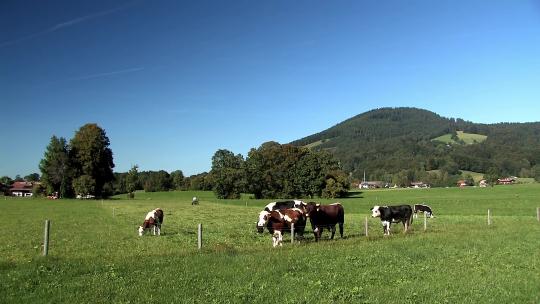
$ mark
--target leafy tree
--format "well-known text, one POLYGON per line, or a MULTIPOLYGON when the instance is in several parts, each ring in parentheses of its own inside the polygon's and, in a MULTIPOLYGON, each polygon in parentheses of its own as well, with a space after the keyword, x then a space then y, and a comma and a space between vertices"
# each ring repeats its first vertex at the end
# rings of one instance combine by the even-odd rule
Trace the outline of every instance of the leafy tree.
POLYGON ((140 172, 140 180, 143 185, 143 187, 146 192, 167 191, 171 188, 171 183, 170 176, 165 170, 161 170, 157 172, 153 171, 140 172))
POLYGON ((3 185, 9 186, 9 185, 13 184, 13 180, 8 176, 2 176, 0 179, 0 183, 5 184, 3 185))
POLYGON ((218 198, 227 199, 233 199, 240 198, 241 193, 244 188, 244 175, 243 166, 244 160, 241 154, 235 155, 230 151, 223 149, 221 149, 216 152, 212 158, 212 169, 210 173, 212 175, 214 182, 214 192, 218 198))
POLYGON ((172 186, 175 190, 179 190, 184 188, 184 179, 185 179, 182 171, 181 170, 178 170, 171 172, 170 176, 172 181, 172 186))
POLYGON ((76 194, 84 196, 89 195, 93 195, 95 192, 96 181, 90 176, 88 175, 83 175, 73 180, 73 187, 76 193, 76 194))
POLYGON ((327 173, 325 187, 322 193, 322 197, 327 198, 335 198, 344 197, 347 193, 349 189, 350 185, 347 175, 341 170, 338 170, 327 173))
POLYGON ((499 178, 501 177, 501 170, 497 167, 490 167, 484 175, 484 179, 486 179, 491 186, 494 186, 499 178))
POLYGON ((44 153, 44 157, 40 162, 39 167, 42 175, 41 177, 41 181, 45 186, 47 190, 47 193, 59 192, 60 197, 68 197, 72 196, 72 183, 73 175, 72 164, 69 157, 67 144, 65 139, 61 137, 52 136, 51 140, 44 153))
POLYGON ((45 186, 41 183, 35 183, 32 188, 32 195, 35 199, 35 197, 43 196, 46 194, 46 190, 45 186))
POLYGON ((532 172, 532 174, 534 178, 537 182, 540 182, 540 165, 536 165, 534 166, 533 166, 531 170, 532 172))
POLYGON ((134 197, 134 193, 137 188, 138 180, 138 166, 134 165, 129 171, 127 174, 126 179, 125 178, 126 189, 128 193, 128 198, 133 199, 134 197))
POLYGON ((36 182, 40 180, 40 177, 38 173, 33 173, 31 174, 30 174, 24 177, 24 180, 28 182, 36 182))
POLYGON ((109 147, 110 143, 109 139, 106 135, 105 131, 96 124, 86 124, 79 129, 75 134, 74 138, 71 139, 70 144, 71 148, 70 153, 75 168, 76 176, 87 175, 91 177, 95 182, 95 192, 96 196, 101 196, 104 184, 114 179, 112 168, 114 168, 113 157, 113 153, 109 147))
POLYGON ((25 180, 19 175, 16 175, 15 180, 13 181, 17 182, 21 182, 25 180))

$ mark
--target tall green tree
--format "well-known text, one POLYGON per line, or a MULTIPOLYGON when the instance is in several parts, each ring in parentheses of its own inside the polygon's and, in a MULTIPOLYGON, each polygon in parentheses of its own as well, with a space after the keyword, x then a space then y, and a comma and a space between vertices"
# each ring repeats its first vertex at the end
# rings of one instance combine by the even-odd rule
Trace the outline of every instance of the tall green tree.
POLYGON ((61 197, 69 197, 73 195, 72 187, 73 171, 71 162, 68 153, 68 147, 65 139, 61 137, 52 136, 51 140, 44 153, 44 157, 40 162, 39 167, 42 175, 41 177, 41 181, 45 186, 49 194, 56 192, 58 192, 61 197))
POLYGON ((70 142, 70 155, 73 161, 75 171, 77 176, 87 175, 93 178, 95 182, 95 196, 101 196, 104 184, 113 180, 114 177, 112 169, 114 168, 113 157, 113 153, 109 147, 110 142, 104 130, 96 124, 86 124, 80 128, 70 142))
POLYGON ((182 171, 181 170, 178 170, 171 172, 170 177, 171 177, 172 187, 176 190, 180 190, 184 188, 184 180, 185 178, 182 171))
POLYGON ((210 173, 214 182, 214 192, 218 198, 229 199, 233 199, 240 198, 241 193, 244 189, 245 185, 244 170, 243 171, 244 160, 241 154, 235 155, 230 151, 223 149, 221 149, 216 152, 212 158, 212 169, 210 173))
POLYGON ((125 182, 126 184, 126 189, 128 193, 128 197, 131 199, 135 198, 134 197, 134 193, 137 188, 139 181, 138 167, 139 166, 135 165, 128 171, 125 182))
POLYGON ((501 178, 501 170, 497 167, 490 167, 484 175, 484 177, 492 187, 496 184, 498 179, 501 178))

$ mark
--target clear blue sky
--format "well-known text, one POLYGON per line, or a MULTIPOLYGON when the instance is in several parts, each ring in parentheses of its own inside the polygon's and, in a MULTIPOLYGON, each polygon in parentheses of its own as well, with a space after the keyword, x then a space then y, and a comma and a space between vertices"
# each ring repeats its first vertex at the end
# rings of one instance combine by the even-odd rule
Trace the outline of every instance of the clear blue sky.
POLYGON ((444 116, 485 123, 540 121, 540 5, 538 1, 498 0, 474 1, 218 1, 45 1, 3 0, 0 7, 0 176, 39 172, 38 164, 52 135, 72 138, 76 130, 85 123, 94 122, 104 128, 111 142, 117 172, 124 172, 137 163, 141 170, 182 170, 187 176, 209 170, 213 153, 222 148, 246 155, 249 149, 271 140, 286 143, 323 130, 353 116, 375 108, 409 106, 427 109, 444 116))

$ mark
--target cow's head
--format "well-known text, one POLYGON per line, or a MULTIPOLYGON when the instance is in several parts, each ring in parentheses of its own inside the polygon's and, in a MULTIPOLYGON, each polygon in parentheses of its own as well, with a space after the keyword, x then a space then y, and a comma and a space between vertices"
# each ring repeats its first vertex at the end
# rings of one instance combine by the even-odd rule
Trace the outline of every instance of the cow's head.
POLYGON ((306 204, 305 205, 305 213, 307 217, 313 216, 314 213, 319 211, 320 204, 318 203, 311 202, 306 204))
POLYGON ((270 214, 270 212, 266 211, 261 211, 259 215, 259 218, 257 224, 257 230, 260 234, 261 233, 264 231, 264 227, 268 221, 270 214))
POLYGON ((372 217, 380 217, 381 215, 380 211, 380 207, 379 206, 375 206, 371 209, 372 213, 372 217))
POLYGON ((144 231, 144 227, 143 226, 139 226, 138 230, 139 236, 142 236, 144 231))

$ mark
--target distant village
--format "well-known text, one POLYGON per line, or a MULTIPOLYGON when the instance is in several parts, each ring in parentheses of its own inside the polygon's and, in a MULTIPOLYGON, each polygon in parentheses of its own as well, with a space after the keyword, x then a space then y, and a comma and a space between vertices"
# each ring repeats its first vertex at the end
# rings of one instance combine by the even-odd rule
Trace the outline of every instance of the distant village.
MULTIPOLYGON (((353 188, 364 189, 392 188, 401 188, 397 185, 386 182, 380 181, 363 181, 357 184, 353 184, 353 188)), ((488 182, 484 179, 480 180, 477 185, 466 180, 462 179, 457 181, 456 186, 459 187, 488 187, 488 182)), ((517 183, 519 177, 508 177, 497 179, 496 184, 499 185, 509 185, 517 183)), ((415 182, 411 182, 407 188, 431 188, 431 184, 420 181, 415 182)))
MULTIPOLYGON (((34 189, 41 184, 40 182, 30 181, 16 181, 9 185, 0 183, 0 192, 6 196, 23 197, 33 197, 34 189)), ((388 188, 386 189, 401 188, 397 185, 381 181, 363 181, 359 183, 352 184, 352 189, 381 189, 388 188)), ((488 187, 488 182, 484 179, 483 179, 476 185, 465 180, 459 180, 456 184, 457 187, 488 187)), ((511 185, 518 182, 518 177, 512 177, 499 178, 496 183, 498 185, 511 185)), ((411 182, 407 188, 431 188, 430 184, 420 181, 415 182, 411 182)), ((57 194, 48 195, 48 198, 53 199, 59 198, 57 194)), ((79 199, 84 197, 78 197, 79 199)))

